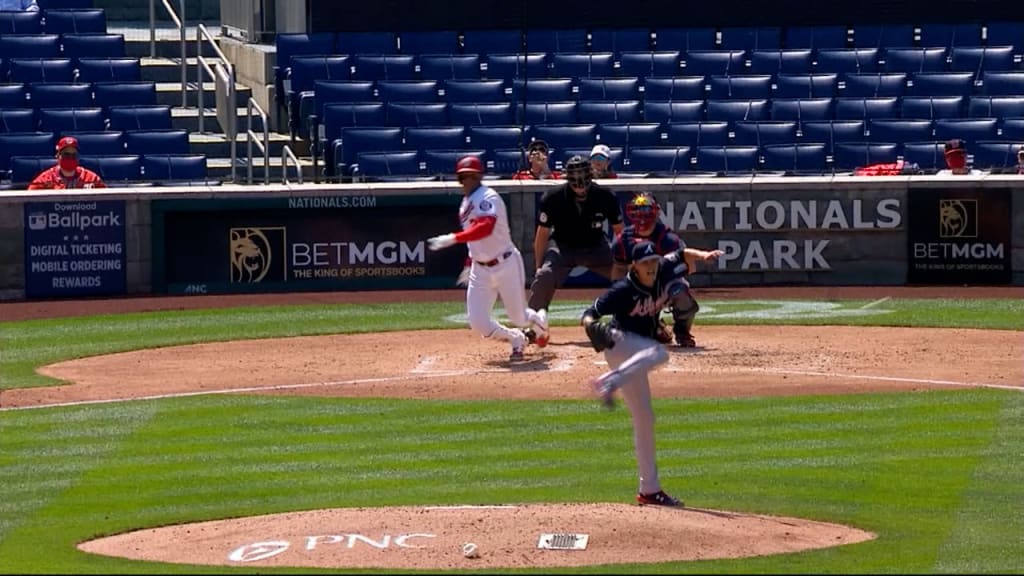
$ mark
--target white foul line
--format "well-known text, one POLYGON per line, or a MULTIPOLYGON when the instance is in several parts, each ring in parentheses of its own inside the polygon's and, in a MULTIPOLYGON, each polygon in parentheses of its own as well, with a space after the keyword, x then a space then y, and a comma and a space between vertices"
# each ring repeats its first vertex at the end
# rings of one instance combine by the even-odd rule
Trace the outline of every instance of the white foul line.
POLYGON ((1018 386, 976 382, 963 382, 943 380, 907 378, 903 377, 863 375, 813 371, 807 371, 776 369, 753 369, 750 371, 780 374, 815 376, 882 381, 889 381, 939 385, 958 386, 979 387, 1020 391, 1024 391, 1024 386, 1018 386))
POLYGON ((863 310, 875 307, 888 301, 891 300, 891 296, 887 296, 882 298, 864 305, 859 309, 863 310))

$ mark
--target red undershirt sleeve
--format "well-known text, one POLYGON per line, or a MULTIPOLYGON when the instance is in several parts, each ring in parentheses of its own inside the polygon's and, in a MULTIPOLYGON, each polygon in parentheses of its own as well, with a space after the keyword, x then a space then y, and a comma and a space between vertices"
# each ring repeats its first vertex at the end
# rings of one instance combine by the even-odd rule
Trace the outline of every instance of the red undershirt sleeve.
POLYGON ((491 234, 496 224, 496 217, 492 216, 486 216, 474 220, 469 228, 455 234, 455 238, 456 242, 463 243, 484 239, 491 234))

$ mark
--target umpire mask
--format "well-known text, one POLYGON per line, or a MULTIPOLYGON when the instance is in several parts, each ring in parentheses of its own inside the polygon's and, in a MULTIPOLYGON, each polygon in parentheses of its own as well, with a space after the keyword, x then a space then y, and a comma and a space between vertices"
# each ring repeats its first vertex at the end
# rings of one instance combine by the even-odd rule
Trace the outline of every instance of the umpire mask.
POLYGON ((573 188, 576 195, 582 198, 586 196, 587 188, 592 180, 592 174, 589 160, 585 159, 579 155, 574 155, 566 164, 565 173, 566 179, 573 188))

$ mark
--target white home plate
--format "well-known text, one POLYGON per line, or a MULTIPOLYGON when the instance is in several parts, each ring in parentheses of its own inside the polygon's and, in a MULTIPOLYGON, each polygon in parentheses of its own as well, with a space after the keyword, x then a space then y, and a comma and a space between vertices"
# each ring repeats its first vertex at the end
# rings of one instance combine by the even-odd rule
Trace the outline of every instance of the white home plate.
POLYGON ((562 550, 585 550, 590 536, 586 534, 541 534, 538 543, 538 549, 562 550))

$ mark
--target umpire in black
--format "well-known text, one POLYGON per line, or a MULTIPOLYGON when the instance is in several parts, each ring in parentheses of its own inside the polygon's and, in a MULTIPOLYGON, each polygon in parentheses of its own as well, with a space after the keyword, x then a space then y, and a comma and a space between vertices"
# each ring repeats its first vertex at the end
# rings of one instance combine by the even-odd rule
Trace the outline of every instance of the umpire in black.
POLYGON ((623 219, 618 199, 610 189, 593 182, 589 160, 577 155, 568 160, 564 173, 567 182, 544 193, 541 199, 534 244, 534 255, 538 268, 530 288, 529 307, 545 315, 557 289, 561 287, 574 267, 584 266, 601 275, 610 277, 613 260, 609 242, 603 229, 606 220, 616 235, 623 229, 623 219))

